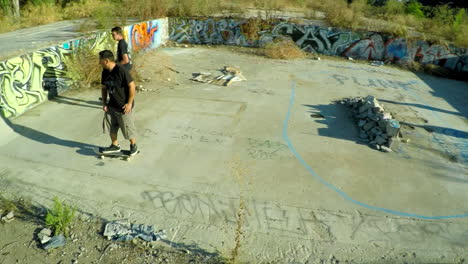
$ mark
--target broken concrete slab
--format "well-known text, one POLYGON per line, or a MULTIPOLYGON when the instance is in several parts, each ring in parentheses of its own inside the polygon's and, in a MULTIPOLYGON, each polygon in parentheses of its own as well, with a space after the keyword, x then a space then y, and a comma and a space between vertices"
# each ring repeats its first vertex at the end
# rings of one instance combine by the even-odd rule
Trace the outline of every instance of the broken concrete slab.
POLYGON ((59 234, 59 235, 52 237, 43 247, 43 249, 48 250, 64 246, 66 244, 66 240, 63 234, 59 234))
POLYGON ((228 86, 232 84, 233 82, 237 82, 246 81, 246 78, 243 76, 239 67, 226 66, 220 71, 224 74, 214 77, 213 77, 212 73, 208 72, 194 73, 193 72, 191 80, 206 83, 214 84, 222 86, 228 86))
POLYGON ((149 242, 153 241, 157 241, 166 237, 166 234, 164 230, 161 230, 157 232, 155 231, 153 226, 148 226, 140 224, 133 224, 126 220, 115 220, 117 221, 112 221, 106 224, 104 234, 103 234, 107 239, 111 239, 117 241, 129 241, 135 238, 140 238, 144 240, 149 242))
POLYGON ((394 119, 392 119, 387 122, 386 129, 387 134, 391 137, 395 137, 397 136, 399 131, 400 131, 400 125, 398 121, 394 119))

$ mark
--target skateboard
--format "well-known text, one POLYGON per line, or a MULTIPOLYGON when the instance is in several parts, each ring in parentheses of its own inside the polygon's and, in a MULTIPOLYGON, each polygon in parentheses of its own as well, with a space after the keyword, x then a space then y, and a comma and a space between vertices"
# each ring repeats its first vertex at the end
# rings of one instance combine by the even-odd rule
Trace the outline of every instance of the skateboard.
POLYGON ((100 159, 104 159, 106 157, 117 158, 121 158, 122 160, 129 161, 134 157, 140 153, 139 149, 136 154, 134 156, 130 156, 130 151, 128 150, 121 150, 120 152, 110 153, 102 153, 102 147, 98 147, 100 148, 94 148, 95 153, 97 154, 100 159))

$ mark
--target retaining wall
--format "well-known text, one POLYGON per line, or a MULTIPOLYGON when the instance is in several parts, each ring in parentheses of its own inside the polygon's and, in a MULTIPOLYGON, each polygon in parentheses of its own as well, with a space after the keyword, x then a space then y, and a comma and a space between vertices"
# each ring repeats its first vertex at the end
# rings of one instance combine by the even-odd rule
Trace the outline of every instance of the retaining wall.
MULTIPOLYGON (((68 90, 75 77, 70 74, 67 70, 67 64, 70 57, 75 56, 80 48, 86 48, 97 54, 100 50, 109 49, 115 52, 116 48, 116 43, 112 38, 110 32, 97 32, 78 39, 74 39, 48 48, 26 54, 0 62, 0 110, 4 117, 9 118, 16 117, 54 96, 68 90)), ((156 48, 168 40, 168 21, 165 17, 164 19, 153 20, 130 25, 124 27, 124 36, 128 43, 130 51, 142 51, 156 48)))
POLYGON ((270 23, 262 22, 256 25, 245 19, 193 19, 169 18, 170 40, 181 43, 236 45, 250 47, 258 47, 270 42, 278 36, 289 36, 304 51, 330 55, 349 57, 368 60, 376 60, 399 64, 413 61, 425 64, 436 64, 459 74, 468 75, 468 49, 456 47, 452 45, 447 47, 420 40, 409 41, 404 38, 373 32, 354 32, 337 28, 323 27, 310 24, 296 24, 288 22, 280 21, 270 23))

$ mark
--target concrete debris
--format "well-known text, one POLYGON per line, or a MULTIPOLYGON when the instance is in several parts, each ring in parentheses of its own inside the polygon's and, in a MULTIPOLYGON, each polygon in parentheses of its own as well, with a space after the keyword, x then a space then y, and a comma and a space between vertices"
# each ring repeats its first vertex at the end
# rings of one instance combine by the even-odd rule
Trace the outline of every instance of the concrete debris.
POLYGON ((384 65, 384 62, 382 61, 373 61, 369 64, 373 66, 379 67, 384 65))
POLYGON ((375 97, 371 96, 366 96, 368 97, 346 98, 338 102, 351 108, 354 117, 360 130, 359 138, 370 141, 369 144, 372 148, 385 152, 390 152, 392 147, 397 147, 398 140, 396 140, 400 132, 400 124, 397 120, 393 119, 391 114, 385 112, 384 108, 375 97))
POLYGON ((389 153, 387 152, 392 152, 392 149, 388 147, 382 145, 381 147, 380 145, 380 150, 383 152, 389 153))
POLYGON ((41 244, 43 245, 50 241, 51 240, 52 232, 49 228, 44 228, 39 232, 37 236, 40 241, 41 244))
POLYGON ((13 221, 14 219, 14 212, 12 211, 10 211, 7 215, 1 218, 2 222, 8 223, 9 222, 13 221))
POLYGON ((228 86, 234 82, 246 81, 245 76, 244 78, 239 67, 225 66, 223 70, 220 71, 224 74, 216 77, 212 77, 214 76, 209 72, 193 73, 192 76, 191 80, 206 83, 214 84, 224 86, 228 86))
POLYGON ((153 226, 147 226, 139 224, 132 224, 127 220, 116 220, 118 221, 113 221, 106 224, 104 232, 104 236, 110 240, 112 239, 116 241, 129 241, 135 238, 140 238, 148 242, 155 241, 166 238, 166 234, 164 230, 157 231, 156 233, 153 226))
POLYGON ((61 247, 65 245, 66 244, 66 240, 62 233, 58 235, 53 237, 45 244, 44 243, 43 249, 48 250, 55 248, 61 247))

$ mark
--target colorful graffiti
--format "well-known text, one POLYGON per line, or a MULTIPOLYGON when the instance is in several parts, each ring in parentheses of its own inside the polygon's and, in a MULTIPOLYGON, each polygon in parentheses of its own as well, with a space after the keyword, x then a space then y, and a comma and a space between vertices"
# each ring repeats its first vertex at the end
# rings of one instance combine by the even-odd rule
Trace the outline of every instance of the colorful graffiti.
POLYGON ((129 46, 129 49, 133 51, 141 51, 156 48, 161 45, 162 41, 162 34, 161 36, 162 29, 161 25, 162 21, 160 20, 154 20, 132 25, 124 28, 124 34, 129 46))
POLYGON ((243 28, 250 22, 246 20, 224 19, 215 20, 211 19, 201 20, 173 18, 170 21, 170 40, 182 43, 235 45, 257 47, 269 42, 280 36, 289 36, 302 50, 329 55, 350 57, 369 60, 377 60, 395 63, 414 61, 426 64, 430 63, 438 65, 459 73, 468 72, 468 49, 451 46, 446 47, 420 40, 410 42, 405 39, 377 33, 361 32, 353 32, 335 28, 327 28, 311 25, 301 25, 285 22, 275 22, 265 29, 256 33, 256 37, 252 37, 252 34, 245 34, 243 28))
POLYGON ((84 38, 67 42, 58 46, 55 46, 0 62, 0 109, 3 115, 8 118, 17 116, 48 99, 67 90, 72 82, 72 78, 71 73, 67 71, 67 58, 76 55, 78 50, 85 47, 89 50, 97 50, 108 46, 110 34, 106 33, 98 33, 91 36, 84 38))
POLYGON ((192 20, 176 18, 172 18, 170 21, 170 39, 177 42, 182 43, 205 44, 230 45, 249 46, 257 46, 259 43, 259 39, 250 39, 244 32, 242 25, 246 25, 247 21, 239 21, 232 19, 221 19, 216 21, 212 18, 203 21, 191 19, 192 20))
MULTIPOLYGON (((59 45, 0 62, 0 110, 3 115, 8 118, 17 116, 48 99, 60 94, 69 88, 74 81, 79 81, 79 76, 67 69, 67 64, 72 63, 73 56, 79 56, 82 51, 96 53, 105 49, 115 50, 116 41, 113 41, 109 32, 98 32, 82 38, 68 41, 59 45)), ((128 40, 129 50, 137 51, 155 48, 161 45, 162 41, 168 39, 167 30, 163 27, 167 25, 167 20, 161 19, 141 23, 125 27, 124 32, 128 40)))

